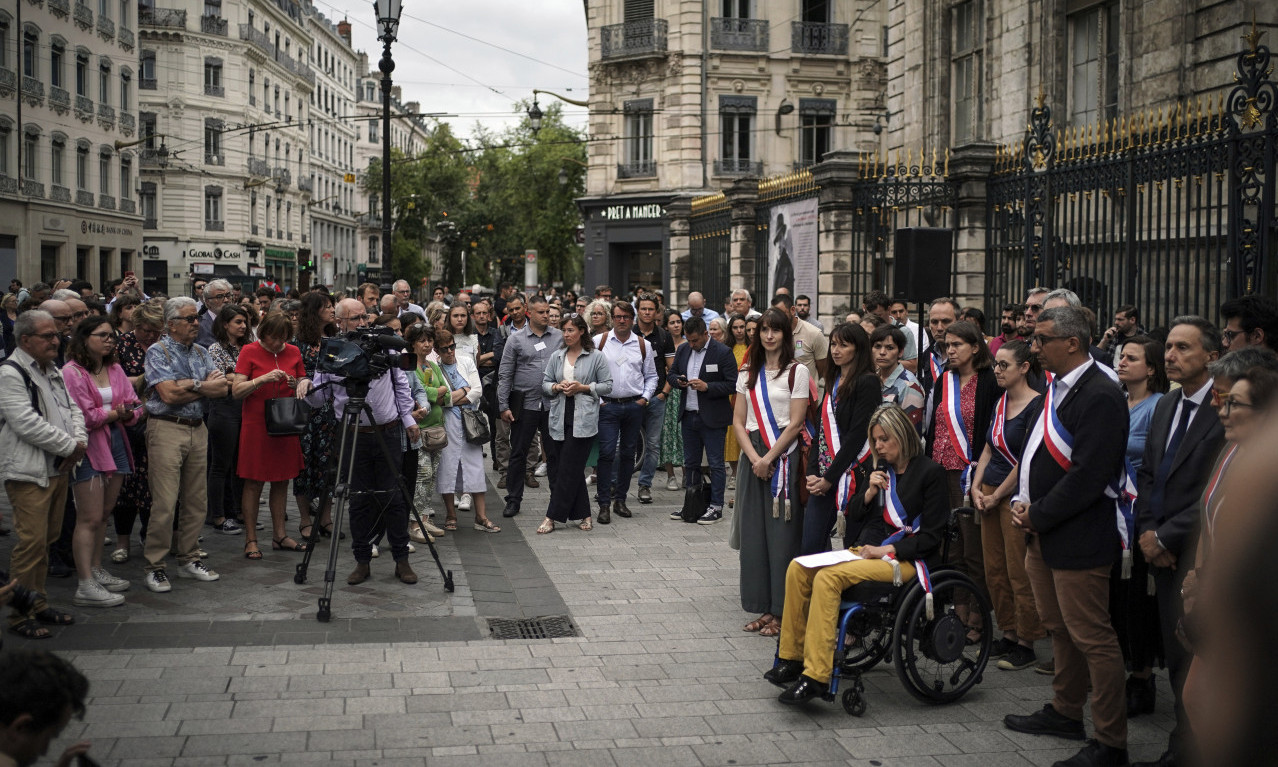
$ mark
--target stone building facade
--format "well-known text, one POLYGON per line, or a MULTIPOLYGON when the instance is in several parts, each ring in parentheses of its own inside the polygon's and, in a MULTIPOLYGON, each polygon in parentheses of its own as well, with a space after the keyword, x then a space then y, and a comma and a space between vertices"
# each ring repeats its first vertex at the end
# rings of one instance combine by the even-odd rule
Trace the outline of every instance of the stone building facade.
MULTIPOLYGON (((673 263, 666 221, 667 207, 690 197, 724 188, 741 178, 770 176, 815 164, 834 147, 872 149, 878 144, 887 80, 885 37, 888 4, 874 0, 735 0, 713 3, 684 0, 610 0, 586 4, 591 84, 587 189, 578 203, 585 220, 585 286, 607 283, 620 291, 637 284, 662 287, 676 303, 690 290, 688 266, 673 263)), ((740 259, 732 259, 732 272, 723 287, 753 284, 740 259)))
POLYGON ((143 238, 137 191, 139 159, 133 144, 138 135, 138 9, 133 0, 48 0, 44 2, 17 0, 0 5, 0 279, 20 278, 26 285, 63 277, 88 279, 96 286, 139 267, 143 238))

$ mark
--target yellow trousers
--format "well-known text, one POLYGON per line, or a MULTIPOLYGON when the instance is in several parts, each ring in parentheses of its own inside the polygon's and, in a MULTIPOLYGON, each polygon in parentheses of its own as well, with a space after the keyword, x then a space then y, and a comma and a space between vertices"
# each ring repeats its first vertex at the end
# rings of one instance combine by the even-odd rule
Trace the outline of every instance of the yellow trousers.
MULTIPOLYGON (((805 676, 822 683, 828 683, 832 673, 834 651, 837 638, 839 610, 842 592, 856 584, 869 581, 893 582, 893 567, 880 559, 851 561, 821 568, 806 568, 794 561, 788 565, 779 655, 782 660, 803 660, 805 676)), ((901 561, 900 566, 902 581, 914 579, 915 571, 912 563, 901 561)))

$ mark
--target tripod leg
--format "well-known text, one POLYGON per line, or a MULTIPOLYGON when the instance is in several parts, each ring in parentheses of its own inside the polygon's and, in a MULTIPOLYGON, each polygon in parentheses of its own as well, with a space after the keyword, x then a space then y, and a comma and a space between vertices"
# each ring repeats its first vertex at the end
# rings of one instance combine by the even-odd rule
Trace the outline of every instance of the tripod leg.
MULTIPOLYGON (((426 529, 419 512, 414 503, 412 493, 404 481, 401 471, 401 467, 395 463, 393 455, 382 433, 377 431, 377 439, 387 463, 396 479, 400 493, 404 500, 405 505, 422 531, 426 529)), ((445 569, 431 538, 427 533, 427 545, 440 572, 445 590, 450 593, 454 591, 453 573, 445 569)), ((365 405, 365 411, 369 414, 370 423, 374 422, 371 406, 365 405)))
MULTIPOLYGON (((340 533, 350 498, 355 462, 357 431, 359 408, 350 408, 349 414, 344 414, 340 427, 341 431, 341 440, 339 444, 338 479, 334 489, 334 501, 332 515, 335 535, 330 546, 327 564, 324 575, 324 590, 318 602, 317 621, 328 622, 331 617, 331 604, 336 575, 337 561, 340 545, 340 533)), ((299 574, 304 582, 306 573, 299 567, 299 574)))

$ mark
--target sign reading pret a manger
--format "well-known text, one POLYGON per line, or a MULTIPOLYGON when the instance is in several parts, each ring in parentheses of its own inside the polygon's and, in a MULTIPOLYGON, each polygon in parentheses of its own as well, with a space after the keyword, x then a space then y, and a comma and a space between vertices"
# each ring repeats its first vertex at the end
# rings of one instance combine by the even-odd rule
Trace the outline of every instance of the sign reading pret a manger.
POLYGON ((598 215, 602 219, 612 221, 643 219, 658 219, 664 215, 663 205, 655 204, 648 204, 611 205, 600 209, 598 215))

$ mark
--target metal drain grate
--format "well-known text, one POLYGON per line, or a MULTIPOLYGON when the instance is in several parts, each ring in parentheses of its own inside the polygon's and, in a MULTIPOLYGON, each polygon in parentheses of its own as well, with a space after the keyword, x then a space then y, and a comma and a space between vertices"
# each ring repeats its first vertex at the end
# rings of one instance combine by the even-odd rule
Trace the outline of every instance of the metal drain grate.
POLYGON ((545 616, 529 619, 487 618, 491 639, 539 639, 566 638, 578 636, 577 629, 568 616, 545 616))

